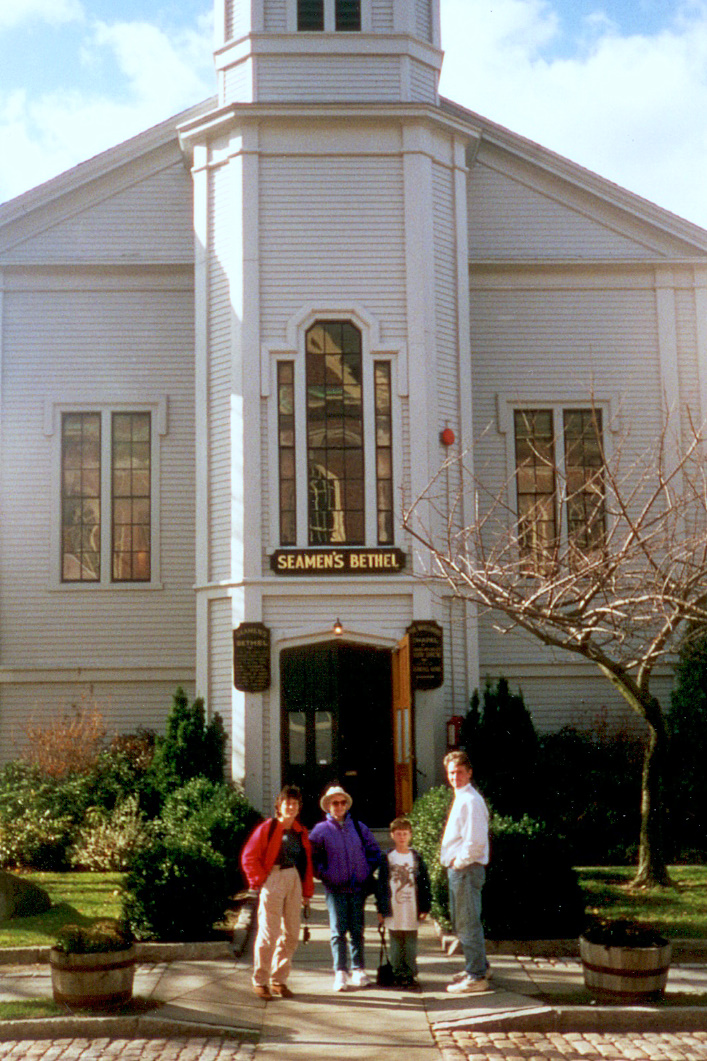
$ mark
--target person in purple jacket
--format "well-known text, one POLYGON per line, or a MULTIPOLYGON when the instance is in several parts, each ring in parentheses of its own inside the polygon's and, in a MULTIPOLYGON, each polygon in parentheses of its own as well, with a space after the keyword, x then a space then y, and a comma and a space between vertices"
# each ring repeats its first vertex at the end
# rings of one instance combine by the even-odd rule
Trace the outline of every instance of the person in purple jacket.
POLYGON ((315 826, 310 833, 314 873, 324 884, 330 927, 330 937, 334 971, 333 991, 338 992, 346 990, 348 986, 365 987, 371 983, 365 971, 363 938, 364 934, 364 909, 368 881, 380 864, 383 853, 367 826, 351 817, 349 813, 353 801, 340 785, 331 785, 320 799, 320 806, 327 818, 315 826), (350 942, 351 972, 349 977, 347 934, 350 942))

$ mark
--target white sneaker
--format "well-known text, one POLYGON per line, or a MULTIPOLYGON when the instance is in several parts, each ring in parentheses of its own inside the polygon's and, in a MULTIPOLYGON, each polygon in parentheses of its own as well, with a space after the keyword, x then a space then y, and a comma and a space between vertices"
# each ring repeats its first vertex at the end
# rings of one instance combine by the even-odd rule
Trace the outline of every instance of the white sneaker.
MULTIPOLYGON (((452 978, 453 983, 459 982, 467 978, 467 974, 465 970, 455 973, 452 978)), ((490 967, 487 967, 486 978, 487 980, 491 980, 493 977, 493 973, 490 967)))
POLYGON ((351 977, 351 985, 354 987, 359 987, 361 988, 370 986, 371 981, 366 972, 365 969, 353 969, 351 977))
POLYGON ((469 977, 465 977, 464 979, 448 984, 446 989, 448 993, 459 994, 468 994, 485 992, 491 990, 487 978, 477 979, 473 979, 469 977))
POLYGON ((336 970, 332 990, 335 992, 341 992, 346 990, 348 985, 348 977, 345 970, 336 970))

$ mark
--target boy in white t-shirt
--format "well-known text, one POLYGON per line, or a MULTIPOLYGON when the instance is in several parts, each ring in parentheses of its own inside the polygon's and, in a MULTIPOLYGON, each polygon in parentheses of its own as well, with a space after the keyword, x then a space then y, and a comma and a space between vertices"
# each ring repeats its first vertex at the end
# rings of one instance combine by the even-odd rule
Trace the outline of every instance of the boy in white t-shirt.
POLYGON ((381 862, 376 891, 376 902, 379 924, 385 924, 389 931, 390 949, 390 959, 396 984, 400 986, 419 986, 417 979, 417 942, 418 922, 425 919, 431 907, 431 891, 429 874, 423 859, 410 845, 412 838, 412 825, 407 818, 397 818, 390 824, 390 832, 395 846, 381 862))

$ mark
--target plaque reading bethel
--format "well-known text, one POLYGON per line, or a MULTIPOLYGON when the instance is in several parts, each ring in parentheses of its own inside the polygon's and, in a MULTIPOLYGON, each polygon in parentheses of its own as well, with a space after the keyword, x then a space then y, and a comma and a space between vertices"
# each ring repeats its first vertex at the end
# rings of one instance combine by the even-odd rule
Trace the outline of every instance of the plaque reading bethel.
POLYGON ((277 575, 298 576, 349 575, 388 575, 400 573, 405 569, 406 554, 398 548, 360 548, 333 549, 323 548, 276 550, 270 557, 270 567, 277 575))
POLYGON ((270 687, 270 630, 261 622, 242 622, 233 632, 233 656, 234 686, 241 691, 255 693, 264 691, 270 687))
POLYGON ((435 621, 418 620, 412 622, 405 633, 409 634, 411 681, 412 687, 420 691, 436 689, 442 685, 444 680, 443 665, 443 628, 435 621))

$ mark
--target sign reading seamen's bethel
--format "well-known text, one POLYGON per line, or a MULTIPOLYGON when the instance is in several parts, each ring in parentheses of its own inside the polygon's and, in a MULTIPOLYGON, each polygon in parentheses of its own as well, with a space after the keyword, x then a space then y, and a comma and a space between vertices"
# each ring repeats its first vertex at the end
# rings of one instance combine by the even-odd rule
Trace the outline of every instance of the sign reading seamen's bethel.
POLYGON ((240 691, 253 693, 266 691, 270 685, 270 630, 261 622, 242 622, 233 630, 233 650, 234 686, 240 691))
POLYGON ((307 549, 277 550, 271 555, 270 562, 272 570, 278 575, 387 575, 399 573, 405 569, 406 554, 398 548, 360 549, 351 548, 339 549, 329 547, 318 549, 307 549))
POLYGON ((405 632, 409 635, 411 683, 415 690, 430 690, 438 688, 443 684, 443 629, 437 622, 429 620, 414 620, 405 632))

